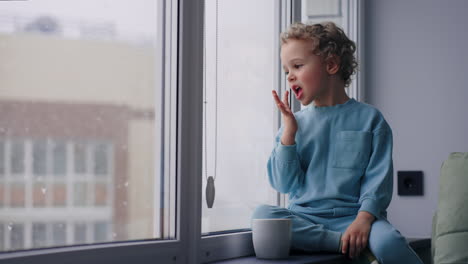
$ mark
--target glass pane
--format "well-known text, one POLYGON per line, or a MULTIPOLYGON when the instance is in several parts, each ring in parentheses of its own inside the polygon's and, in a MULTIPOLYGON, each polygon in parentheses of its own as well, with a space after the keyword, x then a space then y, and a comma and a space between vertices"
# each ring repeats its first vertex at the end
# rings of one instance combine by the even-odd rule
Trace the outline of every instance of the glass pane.
POLYGON ((99 144, 95 146, 94 151, 94 174, 98 176, 106 175, 107 174, 108 158, 107 152, 107 148, 106 144, 99 144))
POLYGON ((4 241, 5 233, 5 224, 1 222, 0 223, 0 250, 4 250, 5 248, 5 239, 4 241))
POLYGON ((65 183, 55 183, 53 184, 52 185, 52 200, 53 206, 60 207, 65 206, 67 201, 67 188, 65 183))
POLYGON ((250 218, 255 207, 261 204, 276 204, 276 194, 269 185, 266 172, 266 163, 272 148, 276 131, 275 124, 275 110, 271 94, 278 76, 275 61, 279 59, 277 26, 280 22, 275 20, 275 1, 225 0, 221 1, 210 0, 206 2, 205 22, 206 34, 205 47, 206 53, 204 126, 203 187, 202 232, 206 234, 220 231, 235 230, 250 228, 250 218), (208 208, 206 197, 207 178, 214 176, 215 198, 212 208, 208 208), (243 18, 239 18, 240 13, 243 18))
POLYGON ((4 163, 5 156, 5 152, 4 154, 5 149, 5 145, 3 141, 0 141, 0 179, 4 177, 5 169, 5 161, 4 163))
POLYGON ((302 21, 313 24, 317 23, 321 23, 325 21, 331 21, 342 28, 345 26, 346 19, 345 15, 347 14, 346 9, 346 3, 349 1, 335 0, 302 0, 302 21))
POLYGON ((161 82, 178 76, 165 64, 175 59, 169 51, 177 48, 177 41, 165 37, 163 33, 171 34, 172 30, 161 31, 165 27, 163 17, 170 19, 177 2, 168 0, 163 11, 163 1, 145 0, 111 0, 89 1, 38 0, 34 1, 3 1, 0 7, 0 83, 0 112, 2 116, 0 123, 0 216, 8 216, 8 223, 3 218, 5 243, 0 239, 0 251, 6 251, 79 244, 150 239, 171 239, 175 237, 174 225, 175 200, 168 198, 175 193, 174 180, 168 178, 173 168, 165 165, 173 153, 160 150, 172 150, 175 145, 161 134, 174 122, 162 113, 162 106, 175 107, 172 97, 163 97, 172 87, 161 82), (172 77, 162 79, 162 73, 172 77), (41 222, 30 222, 38 218, 41 222))
POLYGON ((86 237, 87 231, 86 224, 84 223, 76 223, 74 226, 74 243, 77 244, 81 244, 86 243, 86 237))
POLYGON ((67 164, 67 157, 66 146, 65 142, 55 142, 53 149, 53 174, 56 176, 61 177, 65 176, 66 172, 67 164))
POLYGON ((24 161, 25 157, 24 152, 24 144, 23 142, 13 141, 11 144, 11 154, 10 158, 11 162, 11 170, 12 174, 22 174, 24 171, 24 161))
POLYGON ((2 182, 0 182, 0 208, 5 206, 5 184, 2 182))
POLYGON ((77 206, 83 206, 87 205, 87 196, 88 198, 87 189, 87 183, 80 182, 76 182, 74 186, 74 205, 77 206))
POLYGON ((107 237, 109 236, 108 227, 107 223, 103 222, 98 222, 94 224, 94 242, 103 242, 108 240, 107 237))
POLYGON ((44 247, 48 244, 46 244, 47 241, 46 224, 42 223, 33 223, 32 230, 32 237, 33 247, 44 247))
POLYGON ((95 186, 95 190, 94 194, 95 200, 94 202, 96 206, 104 206, 107 204, 108 194, 108 190, 107 192, 108 187, 107 184, 101 183, 96 183, 95 186))
POLYGON ((33 198, 32 196, 33 201, 32 202, 34 207, 44 207, 46 204, 47 187, 45 183, 41 182, 40 182, 33 184, 33 198))
POLYGON ((73 153, 74 159, 74 172, 77 174, 81 174, 86 172, 86 146, 82 143, 76 143, 74 146, 74 155, 73 153))
POLYGON ((46 156, 47 147, 47 143, 44 141, 35 141, 33 144, 33 174, 37 176, 40 175, 45 175, 46 173, 46 169, 47 163, 46 159, 47 155, 46 156))
POLYGON ((62 222, 58 223, 53 223, 52 226, 52 239, 53 245, 57 245, 57 246, 61 245, 65 245, 66 239, 66 224, 62 222))
POLYGON ((14 250, 24 248, 24 225, 22 224, 11 224, 10 226, 9 224, 10 238, 10 248, 14 250))
POLYGON ((13 207, 24 207, 25 205, 25 187, 24 183, 14 183, 10 184, 10 206, 13 207))

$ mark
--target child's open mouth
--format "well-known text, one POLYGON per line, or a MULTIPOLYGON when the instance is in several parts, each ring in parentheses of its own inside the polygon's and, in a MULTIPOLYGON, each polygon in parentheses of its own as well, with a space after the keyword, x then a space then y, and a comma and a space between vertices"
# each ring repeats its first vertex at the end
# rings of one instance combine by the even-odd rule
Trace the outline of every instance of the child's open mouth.
POLYGON ((299 86, 293 86, 292 89, 295 94, 297 100, 299 100, 301 98, 303 91, 303 89, 299 86))

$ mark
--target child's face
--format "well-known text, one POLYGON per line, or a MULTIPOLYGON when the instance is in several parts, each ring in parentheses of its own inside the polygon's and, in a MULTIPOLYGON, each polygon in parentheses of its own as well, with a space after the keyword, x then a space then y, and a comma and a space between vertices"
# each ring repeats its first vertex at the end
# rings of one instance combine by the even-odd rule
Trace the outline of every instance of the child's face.
POLYGON ((287 79, 292 91, 300 102, 304 105, 308 105, 316 98, 324 93, 326 86, 326 82, 328 75, 325 64, 320 56, 313 54, 313 42, 310 40, 299 40, 291 39, 281 46, 281 59, 283 66, 283 68, 287 75, 287 79))

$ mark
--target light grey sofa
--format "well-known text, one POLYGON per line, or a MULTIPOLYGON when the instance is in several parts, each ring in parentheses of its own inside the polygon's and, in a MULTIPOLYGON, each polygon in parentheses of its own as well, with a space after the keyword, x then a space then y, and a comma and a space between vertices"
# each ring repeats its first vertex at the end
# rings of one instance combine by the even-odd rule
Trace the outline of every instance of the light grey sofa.
POLYGON ((439 197, 437 210, 433 218, 432 227, 432 255, 434 264, 457 263, 468 263, 468 153, 455 152, 450 154, 448 159, 442 164, 439 187, 439 197))

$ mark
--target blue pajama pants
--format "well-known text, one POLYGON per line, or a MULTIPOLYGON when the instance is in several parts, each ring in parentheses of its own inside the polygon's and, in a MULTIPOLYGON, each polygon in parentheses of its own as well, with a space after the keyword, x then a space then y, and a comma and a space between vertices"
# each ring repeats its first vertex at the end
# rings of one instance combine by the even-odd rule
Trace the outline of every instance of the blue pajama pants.
MULTIPOLYGON (((275 206, 261 205, 255 209, 252 219, 288 218, 292 220, 292 249, 313 252, 321 251, 338 252, 341 236, 356 217, 356 213, 330 211, 329 213, 321 213, 320 216, 307 214, 275 206)), ((369 248, 381 264, 403 263, 408 264, 422 264, 422 262, 414 251, 410 247, 404 237, 385 219, 378 219, 373 222, 370 233, 368 243, 369 248)))

